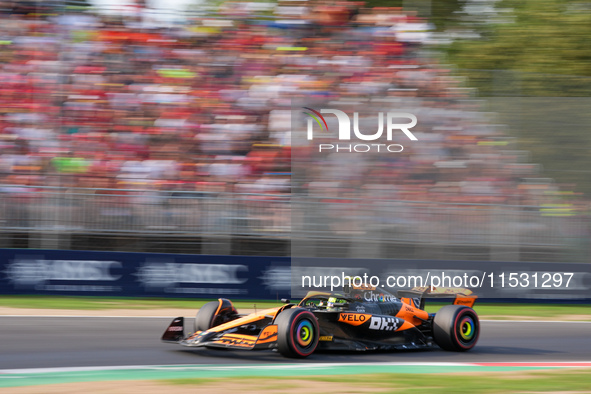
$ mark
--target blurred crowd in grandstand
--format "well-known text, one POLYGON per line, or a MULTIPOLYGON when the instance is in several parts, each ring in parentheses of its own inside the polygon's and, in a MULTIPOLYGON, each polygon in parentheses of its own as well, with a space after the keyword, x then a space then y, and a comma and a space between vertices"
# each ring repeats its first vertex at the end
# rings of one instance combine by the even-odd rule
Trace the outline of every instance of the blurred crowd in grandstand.
MULTIPOLYGON (((293 98, 311 98, 333 102, 357 100, 365 105, 399 99, 412 106, 420 122, 414 130, 422 144, 405 144, 405 152, 374 164, 370 158, 341 180, 329 172, 316 176, 310 185, 311 193, 351 198, 365 193, 393 200, 539 205, 554 200, 558 190, 548 182, 530 181, 538 177, 537 168, 473 101, 473 94, 452 71, 421 54, 428 24, 402 9, 364 8, 362 2, 289 1, 277 3, 224 3, 217 15, 192 17, 187 24, 161 28, 142 20, 142 12, 122 16, 88 11, 17 8, 18 2, 2 2, 0 20, 0 183, 6 185, 53 186, 96 188, 281 193, 290 192, 291 154, 289 110, 293 98)), ((334 159, 333 166, 338 168, 340 158, 334 159)))

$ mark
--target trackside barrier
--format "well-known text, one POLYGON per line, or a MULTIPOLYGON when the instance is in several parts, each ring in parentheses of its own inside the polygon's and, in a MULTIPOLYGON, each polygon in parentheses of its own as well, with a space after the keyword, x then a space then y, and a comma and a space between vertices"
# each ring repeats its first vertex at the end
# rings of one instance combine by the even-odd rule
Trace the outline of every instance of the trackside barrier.
POLYGON ((334 290, 339 291, 343 276, 374 278, 380 280, 374 295, 379 300, 382 289, 393 292, 418 286, 461 287, 470 289, 483 300, 506 299, 536 302, 561 301, 591 301, 591 264, 576 263, 504 262, 384 259, 354 259, 203 255, 16 249, 0 249, 0 295, 26 294, 127 297, 161 297, 255 299, 278 300, 282 298, 301 298, 307 290, 330 291, 332 285, 337 285, 334 290))
POLYGON ((0 294, 29 294, 128 297, 169 297, 255 299, 278 299, 289 297, 290 281, 289 259, 280 257, 256 257, 139 253, 48 250, 0 249, 0 294))

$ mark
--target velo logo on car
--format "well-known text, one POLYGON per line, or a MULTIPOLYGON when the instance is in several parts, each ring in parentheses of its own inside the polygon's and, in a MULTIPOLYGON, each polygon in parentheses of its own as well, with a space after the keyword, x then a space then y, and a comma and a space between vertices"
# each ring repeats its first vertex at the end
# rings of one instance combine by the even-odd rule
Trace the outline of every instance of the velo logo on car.
POLYGON ((371 316, 370 314, 352 313, 341 313, 340 312, 338 321, 346 323, 351 325, 356 326, 360 325, 368 321, 371 316))
POLYGON ((388 152, 393 153, 402 152, 404 148, 401 144, 392 143, 395 132, 400 131, 411 141, 418 141, 417 137, 409 130, 417 125, 417 118, 414 114, 399 112, 378 112, 377 116, 378 124, 378 129, 375 133, 365 134, 360 129, 360 116, 358 112, 353 112, 353 123, 346 112, 336 109, 322 109, 318 111, 309 107, 302 107, 307 111, 302 113, 308 116, 307 121, 307 140, 312 142, 315 138, 314 127, 315 123, 319 127, 320 135, 324 140, 328 137, 333 138, 324 114, 335 115, 338 123, 338 143, 318 143, 318 152, 355 152, 359 153, 376 152, 388 152), (341 143, 345 141, 351 141, 353 137, 358 140, 376 142, 383 138, 384 130, 384 123, 386 123, 386 143, 341 143))

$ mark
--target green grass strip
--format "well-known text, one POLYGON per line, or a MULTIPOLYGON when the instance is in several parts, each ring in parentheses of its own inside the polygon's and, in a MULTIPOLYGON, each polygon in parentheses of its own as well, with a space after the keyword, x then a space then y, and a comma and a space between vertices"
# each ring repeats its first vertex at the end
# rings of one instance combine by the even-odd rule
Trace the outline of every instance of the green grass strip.
MULTIPOLYGON (((314 382, 327 382, 346 386, 349 392, 365 392, 369 389, 374 392, 387 393, 423 393, 427 394, 438 393, 494 393, 503 392, 507 393, 520 392, 588 392, 591 385, 591 375, 589 371, 569 370, 533 372, 521 368, 521 373, 513 375, 499 374, 444 375, 412 374, 403 369, 400 373, 392 373, 348 376, 312 377, 305 378, 311 383, 309 387, 314 387, 314 382)), ((233 383, 252 390, 258 388, 262 393, 266 389, 278 387, 276 381, 256 377, 233 379, 233 383)), ((205 379, 178 379, 165 381, 164 383, 199 386, 205 384, 215 384, 221 380, 205 379)), ((461 373, 466 371, 461 368, 449 372, 461 373)), ((491 372, 483 369, 477 372, 491 372)))
MULTIPOLYGON (((83 310, 133 309, 155 309, 166 308, 197 309, 214 299, 205 300, 201 299, 174 299, 152 298, 107 298, 103 297, 33 296, 4 296, 0 297, 0 307, 54 309, 83 310)), ((261 309, 269 308, 282 305, 280 301, 243 300, 239 301, 232 301, 236 308, 241 309, 261 309)))
MULTIPOLYGON (((539 384, 540 389, 559 388, 565 391, 591 387, 591 375, 588 369, 584 371, 570 370, 553 371, 552 367, 506 367, 467 365, 427 365, 357 364, 353 365, 303 364, 256 364, 235 366, 221 365, 197 366, 160 366, 137 368, 95 370, 61 371, 22 373, 17 372, 0 374, 0 388, 81 382, 144 380, 161 380, 175 384, 200 384, 213 379, 267 377, 271 378, 286 377, 313 379, 327 381, 376 384, 376 388, 383 384, 395 382, 397 388, 410 388, 414 386, 426 388, 436 384, 443 390, 455 386, 456 390, 481 387, 486 388, 487 383, 482 384, 484 378, 477 376, 434 376, 417 374, 429 374, 511 372, 529 373, 533 371, 547 370, 544 374, 529 381, 533 383, 542 377, 551 374, 553 384, 539 384), (556 382, 564 382, 564 385, 557 385, 556 382)), ((495 378, 489 382, 503 382, 503 379, 495 378)), ((506 389, 510 389, 511 380, 507 379, 506 389)))
MULTIPOLYGON (((532 318, 553 320, 552 319, 564 318, 574 320, 591 320, 591 305, 555 304, 488 304, 482 303, 478 305, 478 301, 473 307, 482 319, 495 319, 500 320, 509 319, 532 318)), ((426 308, 427 312, 435 312, 446 304, 438 303, 427 303, 426 308)))

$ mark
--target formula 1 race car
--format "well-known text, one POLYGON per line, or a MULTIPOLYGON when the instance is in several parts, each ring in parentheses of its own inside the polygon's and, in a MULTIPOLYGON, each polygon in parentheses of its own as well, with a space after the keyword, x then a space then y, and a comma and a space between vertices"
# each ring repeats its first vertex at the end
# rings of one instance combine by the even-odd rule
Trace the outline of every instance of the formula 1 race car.
POLYGON ((397 292, 396 296, 375 288, 363 287, 345 287, 342 293, 310 292, 296 305, 284 299, 285 305, 245 315, 238 314, 231 301, 223 298, 205 304, 196 315, 193 332, 185 337, 183 316, 175 318, 163 334, 162 341, 178 343, 184 346, 252 350, 275 349, 286 357, 307 357, 318 349, 366 351, 371 350, 394 350, 430 348, 435 343, 444 350, 455 351, 468 351, 476 345, 480 332, 478 316, 472 307, 477 297, 469 290, 449 288, 418 288, 397 292), (442 307, 437 313, 424 312, 424 304, 427 297, 455 298, 453 304, 442 307))

